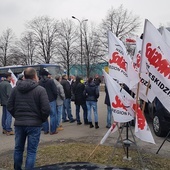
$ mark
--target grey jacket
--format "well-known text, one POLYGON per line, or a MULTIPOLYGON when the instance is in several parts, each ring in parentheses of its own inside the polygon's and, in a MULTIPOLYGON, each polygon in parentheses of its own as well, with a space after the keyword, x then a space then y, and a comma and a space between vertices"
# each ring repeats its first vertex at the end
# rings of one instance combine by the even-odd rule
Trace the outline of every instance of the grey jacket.
POLYGON ((12 87, 9 81, 8 80, 4 80, 0 82, 0 98, 1 104, 2 106, 6 106, 7 105, 7 101, 9 97, 12 90, 12 87))
POLYGON ((61 82, 59 82, 55 79, 54 78, 54 83, 55 83, 57 87, 58 95, 56 101, 57 106, 58 106, 62 105, 64 100, 65 100, 65 95, 63 87, 60 83, 61 82))

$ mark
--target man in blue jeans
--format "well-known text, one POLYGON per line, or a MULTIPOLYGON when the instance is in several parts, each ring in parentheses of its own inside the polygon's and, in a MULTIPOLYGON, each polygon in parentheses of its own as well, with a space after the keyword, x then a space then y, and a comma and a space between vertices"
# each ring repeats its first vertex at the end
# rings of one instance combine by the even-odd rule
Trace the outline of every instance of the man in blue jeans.
POLYGON ((71 86, 67 79, 68 78, 67 75, 63 75, 62 77, 61 84, 63 87, 65 95, 65 99, 63 105, 63 109, 62 116, 63 122, 65 122, 69 121, 71 123, 75 122, 75 118, 74 120, 72 113, 71 112, 71 86), (65 117, 68 116, 68 119, 65 117))
POLYGON ((112 115, 112 111, 110 103, 110 100, 108 92, 106 85, 105 86, 105 93, 106 93, 104 102, 107 106, 107 123, 106 128, 110 128, 112 124, 113 116, 112 115))
POLYGON ((57 131, 63 130, 62 125, 59 123, 61 123, 61 119, 63 107, 63 102, 65 98, 65 95, 63 87, 60 83, 61 78, 59 77, 61 76, 57 75, 56 76, 54 80, 55 85, 56 84, 58 94, 57 97, 56 102, 57 118, 57 123, 56 121, 57 127, 57 131))
POLYGON ((50 113, 50 125, 47 119, 47 121, 43 123, 43 126, 44 134, 48 134, 50 131, 50 135, 53 135, 58 133, 56 129, 57 127, 56 118, 57 114, 56 107, 56 102, 58 91, 57 93, 57 88, 55 84, 53 79, 49 78, 49 74, 51 74, 47 71, 49 70, 43 69, 41 73, 41 78, 39 82, 39 85, 45 88, 48 96, 49 102, 51 108, 50 113))
POLYGON ((41 133, 42 123, 46 121, 49 115, 50 111, 50 109, 48 97, 45 89, 42 87, 38 85, 38 79, 36 71, 34 68, 29 67, 24 71, 24 75, 25 79, 23 80, 18 80, 17 83, 16 87, 14 87, 12 91, 7 104, 7 108, 8 110, 15 119, 14 125, 15 127, 15 140, 14 163, 14 169, 17 170, 22 170, 23 156, 23 154, 25 146, 26 138, 27 140, 27 153, 25 165, 25 170, 32 170, 34 167, 36 159, 37 148, 39 143, 40 135, 41 133))
POLYGON ((11 73, 6 73, 5 78, 5 79, 1 81, 0 86, 0 99, 2 107, 2 124, 3 132, 1 133, 8 135, 6 136, 13 135, 14 135, 14 133, 11 127, 12 121, 12 117, 8 110, 7 109, 6 104, 7 106, 7 101, 11 92, 12 88, 11 83, 10 85, 11 77, 11 73))

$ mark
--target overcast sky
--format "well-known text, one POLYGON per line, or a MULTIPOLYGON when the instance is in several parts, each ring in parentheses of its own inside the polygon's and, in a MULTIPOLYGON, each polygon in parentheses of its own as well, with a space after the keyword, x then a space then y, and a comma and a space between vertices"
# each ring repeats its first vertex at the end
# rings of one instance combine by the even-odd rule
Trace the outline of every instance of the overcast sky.
MULTIPOLYGON (((143 30, 144 19, 148 19, 155 27, 159 27, 161 24, 165 26, 170 25, 170 0, 0 0, 0 34, 8 28, 11 28, 15 34, 19 37, 22 31, 24 31, 26 22, 29 21, 38 16, 46 15, 53 18, 59 19, 64 19, 69 18, 70 20, 72 15, 73 15, 81 20, 84 19, 88 19, 88 22, 93 22, 98 24, 101 20, 105 18, 107 12, 111 7, 118 8, 122 4, 124 8, 141 18, 142 25, 139 31, 139 34, 141 34, 143 30)), ((74 20, 76 24, 76 21, 78 25, 78 21, 74 20)))

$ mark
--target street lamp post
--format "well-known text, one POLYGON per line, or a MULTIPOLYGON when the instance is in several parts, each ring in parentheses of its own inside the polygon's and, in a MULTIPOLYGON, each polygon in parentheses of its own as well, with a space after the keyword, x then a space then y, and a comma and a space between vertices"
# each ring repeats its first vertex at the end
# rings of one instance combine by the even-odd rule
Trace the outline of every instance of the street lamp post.
POLYGON ((77 18, 74 16, 71 17, 74 19, 75 19, 79 22, 80 26, 80 49, 81 47, 80 51, 80 55, 81 59, 80 57, 81 61, 81 73, 83 73, 82 67, 83 63, 83 59, 82 54, 83 51, 82 46, 82 23, 86 21, 88 21, 88 19, 81 20, 81 21, 77 18))

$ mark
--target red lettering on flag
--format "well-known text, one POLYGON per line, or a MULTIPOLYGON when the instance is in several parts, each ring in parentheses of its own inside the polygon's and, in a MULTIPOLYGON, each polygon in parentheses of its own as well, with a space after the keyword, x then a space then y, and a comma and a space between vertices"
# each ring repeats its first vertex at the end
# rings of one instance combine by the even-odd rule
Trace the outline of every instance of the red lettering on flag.
POLYGON ((143 114, 141 109, 140 108, 138 104, 133 104, 133 108, 135 111, 137 106, 137 111, 136 115, 137 113, 136 119, 137 117, 138 127, 139 129, 143 130, 146 125, 145 122, 145 118, 143 114))
POLYGON ((128 38, 127 37, 126 42, 132 43, 134 43, 137 42, 133 39, 128 38))
POLYGON ((170 62, 169 64, 168 60, 164 59, 162 59, 162 54, 160 53, 159 52, 156 48, 152 49, 151 47, 151 43, 147 43, 146 46, 146 54, 145 54, 148 59, 149 63, 155 67, 159 73, 163 74, 164 77, 166 77, 167 75, 168 79, 170 79, 170 62))
POLYGON ((127 111, 126 107, 124 105, 121 101, 117 95, 115 98, 116 103, 115 101, 115 103, 113 102, 112 101, 112 106, 115 108, 122 108, 127 111))
POLYGON ((113 52, 112 57, 113 58, 109 60, 109 62, 110 64, 115 63, 122 69, 124 69, 126 72, 126 62, 123 56, 120 56, 118 52, 113 52))

